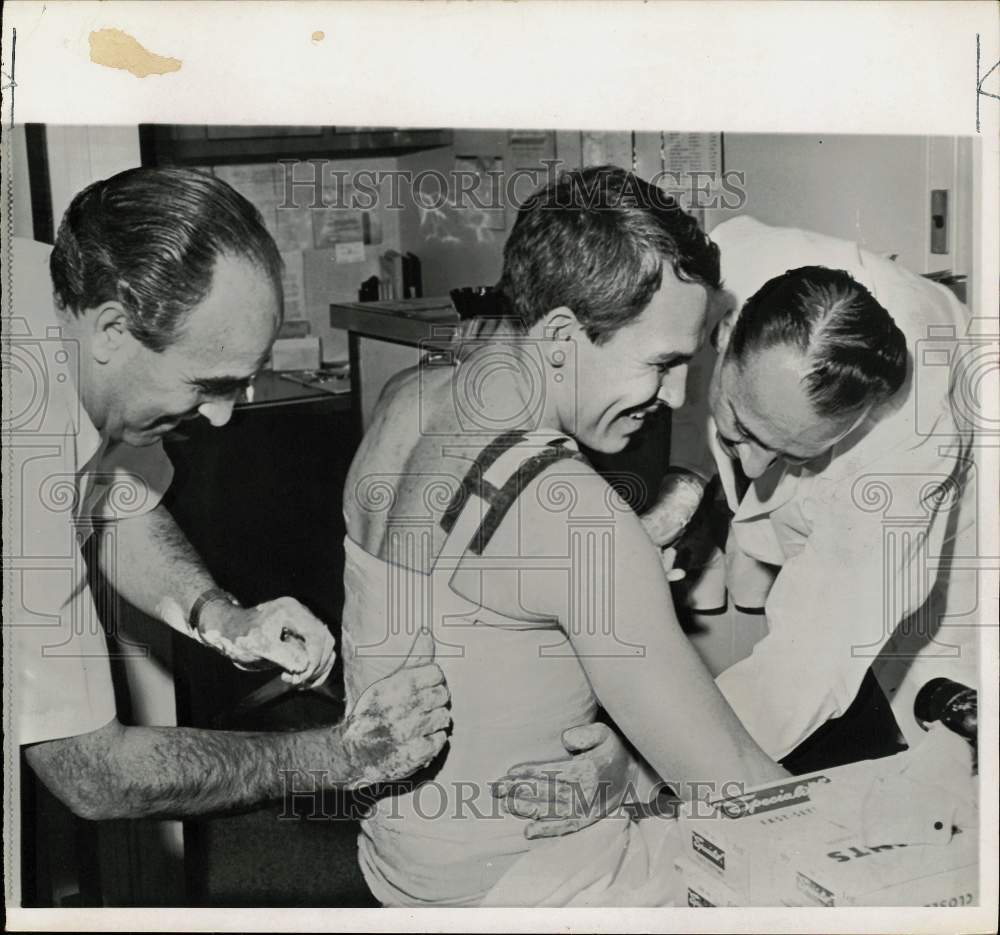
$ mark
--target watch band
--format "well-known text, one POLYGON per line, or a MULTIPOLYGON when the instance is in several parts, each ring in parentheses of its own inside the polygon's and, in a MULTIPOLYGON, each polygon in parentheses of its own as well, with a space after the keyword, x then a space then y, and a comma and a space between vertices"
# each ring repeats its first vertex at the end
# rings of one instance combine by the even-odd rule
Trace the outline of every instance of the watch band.
POLYGON ((241 606, 238 600, 226 590, 216 587, 205 589, 195 600, 191 608, 188 619, 188 623, 191 629, 196 634, 200 634, 199 626, 201 612, 206 605, 214 601, 222 601, 237 607, 241 606))

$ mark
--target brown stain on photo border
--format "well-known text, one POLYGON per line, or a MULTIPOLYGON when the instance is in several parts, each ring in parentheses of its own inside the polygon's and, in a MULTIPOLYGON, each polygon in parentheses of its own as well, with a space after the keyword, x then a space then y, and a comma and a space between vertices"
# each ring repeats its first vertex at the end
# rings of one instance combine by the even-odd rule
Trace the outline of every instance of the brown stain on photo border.
POLYGON ((161 75, 179 71, 183 65, 180 59, 159 55, 148 50, 129 34, 117 28, 105 28, 92 31, 89 36, 90 56, 92 62, 99 65, 127 71, 139 78, 143 78, 153 75, 161 75))

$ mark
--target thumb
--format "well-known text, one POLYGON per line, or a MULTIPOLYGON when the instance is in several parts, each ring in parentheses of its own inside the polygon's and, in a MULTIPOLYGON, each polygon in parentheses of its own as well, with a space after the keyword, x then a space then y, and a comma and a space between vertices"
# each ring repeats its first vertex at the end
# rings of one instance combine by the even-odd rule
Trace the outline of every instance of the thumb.
POLYGON ((674 568, 677 552, 675 548, 668 547, 661 550, 660 556, 663 569, 666 574, 667 580, 671 582, 682 580, 687 576, 684 570, 674 568))
POLYGON ((598 723, 577 726, 566 730, 562 735, 562 744, 569 753, 579 753, 593 748, 601 743, 605 738, 605 725, 598 723))
POLYGON ((429 664, 434 661, 435 649, 434 639, 429 629, 420 628, 408 655, 401 668, 415 668, 429 664))

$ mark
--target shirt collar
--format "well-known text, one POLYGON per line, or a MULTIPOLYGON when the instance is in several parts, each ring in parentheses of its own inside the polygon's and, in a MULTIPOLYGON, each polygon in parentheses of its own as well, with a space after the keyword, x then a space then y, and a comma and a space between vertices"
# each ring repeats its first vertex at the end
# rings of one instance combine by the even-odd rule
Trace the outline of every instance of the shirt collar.
POLYGON ((55 309, 49 305, 43 314, 45 334, 50 335, 60 342, 67 357, 66 378, 55 385, 61 387, 67 417, 65 432, 75 439, 75 469, 78 474, 86 467, 107 441, 101 434, 86 411, 78 386, 81 372, 80 349, 77 342, 63 337, 65 329, 55 309))

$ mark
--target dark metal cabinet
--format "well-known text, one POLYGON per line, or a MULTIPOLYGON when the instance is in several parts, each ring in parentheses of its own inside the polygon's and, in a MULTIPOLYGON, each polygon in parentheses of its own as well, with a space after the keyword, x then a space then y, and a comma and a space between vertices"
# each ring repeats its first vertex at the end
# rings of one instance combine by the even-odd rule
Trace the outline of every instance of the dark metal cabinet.
POLYGON ((139 128, 142 165, 215 165, 272 161, 276 159, 343 158, 359 156, 396 156, 452 144, 451 130, 372 127, 221 126, 142 124, 139 128))

